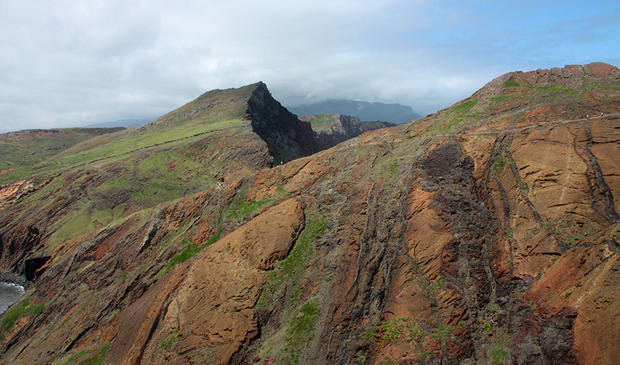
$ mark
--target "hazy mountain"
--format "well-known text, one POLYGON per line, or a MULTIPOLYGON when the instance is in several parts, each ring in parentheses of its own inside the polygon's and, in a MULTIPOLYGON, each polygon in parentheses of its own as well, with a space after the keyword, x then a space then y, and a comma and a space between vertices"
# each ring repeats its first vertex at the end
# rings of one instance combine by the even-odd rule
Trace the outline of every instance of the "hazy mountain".
POLYGON ((371 102, 342 99, 331 99, 311 104, 289 107, 289 110, 298 115, 327 114, 335 113, 347 115, 356 116, 363 121, 386 121, 396 123, 401 123, 417 119, 421 117, 419 114, 415 113, 411 107, 396 103, 390 104, 375 102, 371 102))
POLYGON ((83 127, 88 128, 113 128, 117 127, 132 128, 136 128, 144 125, 156 119, 156 118, 152 117, 147 118, 143 118, 125 119, 108 122, 103 122, 86 125, 83 127))

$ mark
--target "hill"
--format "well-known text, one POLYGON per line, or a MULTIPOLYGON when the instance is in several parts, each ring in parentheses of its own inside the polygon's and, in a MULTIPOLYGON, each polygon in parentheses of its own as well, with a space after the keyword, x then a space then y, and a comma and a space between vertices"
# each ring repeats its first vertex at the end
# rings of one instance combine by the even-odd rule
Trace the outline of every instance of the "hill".
POLYGON ((140 127, 156 119, 157 118, 134 118, 132 119, 124 119, 107 122, 96 123, 84 126, 86 128, 115 128, 119 127, 128 128, 135 128, 140 127))
POLYGON ((402 123, 421 118, 421 116, 413 111, 411 107, 395 103, 389 104, 377 102, 371 102, 342 99, 331 99, 320 102, 311 104, 289 107, 289 110, 298 115, 327 114, 332 114, 334 113, 355 116, 364 121, 386 121, 396 123, 402 123))
POLYGON ((3 239, 0 243, 1 267, 4 271, 25 271, 29 262, 39 262, 41 257, 48 257, 58 247, 69 240, 99 229, 133 214, 182 196, 222 185, 276 164, 307 155, 334 144, 322 143, 320 147, 309 124, 299 120, 272 98, 265 84, 257 83, 236 89, 214 90, 138 129, 116 129, 115 133, 101 134, 106 130, 26 131, 7 134, 4 138, 11 141, 4 156, 21 156, 30 146, 44 146, 50 134, 57 137, 52 141, 63 141, 64 149, 59 148, 60 142, 47 149, 38 148, 34 154, 28 153, 30 163, 20 163, 0 174, 0 208, 7 208, 0 213, 0 229, 3 239), (70 146, 66 135, 87 136, 92 136, 70 146), (19 249, 5 249, 11 245, 19 249))
MULTIPOLYGON (((257 363, 401 363, 424 364, 486 363, 615 364, 620 361, 620 300, 616 294, 620 285, 620 233, 617 210, 620 187, 617 158, 620 147, 620 70, 612 65, 596 64, 505 74, 488 83, 469 98, 414 122, 368 132, 325 150, 269 167, 275 161, 264 139, 255 139, 251 120, 229 122, 250 105, 268 105, 248 101, 257 86, 239 91, 220 91, 220 101, 207 97, 150 125, 143 130, 164 131, 198 117, 217 124, 220 131, 184 147, 193 153, 167 163, 179 145, 156 146, 151 155, 133 155, 118 164, 89 163, 60 182, 40 186, 9 204, 0 215, 3 267, 19 272, 21 263, 41 257, 43 264, 33 266, 33 280, 23 299, 8 310, 0 321, 1 361, 8 363, 226 363, 236 364, 257 363), (153 171, 173 174, 182 186, 193 173, 224 178, 197 191, 128 212, 125 205, 123 216, 62 240, 49 239, 70 197, 95 196, 94 190, 69 188, 78 181, 98 181, 100 170, 140 176, 140 162, 152 158, 153 171), (194 158, 199 168, 221 162, 220 174, 174 169, 176 165, 194 158), (48 196, 52 190, 56 198, 35 206, 36 196, 48 196)), ((298 133, 272 133, 274 150, 301 151, 298 133)), ((172 186, 156 186, 152 177, 134 180, 161 194, 172 186)), ((268 109, 273 115, 284 114, 272 101, 268 109)), ((82 154, 85 146, 75 145, 72 152, 82 154)), ((116 204, 137 199, 131 193, 116 204)))
POLYGON ((14 169, 34 165, 39 161, 44 160, 69 148, 89 138, 104 134, 116 132, 124 128, 70 128, 68 129, 34 130, 25 130, 0 134, 0 174, 7 173, 14 169))
POLYGON ((389 122, 361 122, 358 117, 349 116, 341 114, 318 114, 314 115, 300 116, 300 120, 306 121, 310 124, 315 136, 315 143, 318 149, 323 149, 327 148, 371 130, 390 127, 396 125, 389 122))

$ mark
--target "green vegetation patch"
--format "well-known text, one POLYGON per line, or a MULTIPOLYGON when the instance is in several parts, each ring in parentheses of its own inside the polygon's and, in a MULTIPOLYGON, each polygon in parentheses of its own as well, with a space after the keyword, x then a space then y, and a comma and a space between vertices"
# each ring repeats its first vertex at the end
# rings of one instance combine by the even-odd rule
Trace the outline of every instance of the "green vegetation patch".
POLYGON ((166 337, 166 338, 160 345, 160 349, 165 350, 170 350, 174 344, 178 342, 179 335, 178 334, 178 330, 175 328, 170 335, 166 337))
POLYGON ((496 344, 491 347, 490 352, 491 364, 494 365, 498 365, 504 363, 504 361, 508 360, 508 356, 509 354, 505 346, 501 344, 496 344))
POLYGON ((399 160, 395 159, 388 165, 388 172, 392 175, 396 174, 400 166, 399 160))
MULTIPOLYGON (((556 85, 536 86, 532 86, 521 83, 514 80, 508 80, 502 84, 502 88, 508 89, 513 88, 527 88, 536 92, 539 96, 558 95, 563 97, 576 95, 578 91, 570 87, 556 85)), ((496 96, 491 99, 492 103, 496 104, 510 100, 517 96, 520 97, 525 96, 525 94, 518 94, 514 96, 506 95, 502 95, 496 96)))
POLYGON ((77 353, 72 355, 61 363, 56 364, 65 365, 75 364, 84 365, 104 365, 105 355, 109 352, 111 345, 109 344, 105 344, 92 348, 83 350, 77 353), (80 360, 85 357, 93 354, 95 355, 81 361, 80 360))
POLYGON ((471 99, 467 101, 463 102, 452 107, 450 110, 458 115, 464 115, 468 113, 478 102, 477 98, 473 99, 471 99))
POLYGON ((426 335, 419 323, 412 318, 406 317, 399 317, 397 318, 380 322, 370 331, 366 335, 367 339, 384 346, 384 345, 400 343, 420 343, 425 336, 426 335))
POLYGON ((397 173, 400 168, 401 164, 398 158, 392 159, 385 159, 379 162, 372 170, 373 175, 375 178, 380 177, 384 179, 392 178, 398 176, 397 173))
POLYGON ((120 176, 110 177, 97 189, 97 194, 104 200, 116 200, 125 201, 130 198, 147 206, 180 198, 186 194, 206 189, 213 185, 215 181, 213 177, 215 170, 222 167, 220 161, 211 161, 207 164, 198 160, 186 147, 171 151, 161 151, 149 154, 143 158, 129 160, 122 165, 123 172, 120 176))
POLYGON ((516 100, 522 101, 529 97, 531 94, 529 89, 526 89, 526 92, 525 92, 502 94, 495 96, 490 99, 491 105, 494 106, 508 102, 513 101, 518 101, 516 100))
POLYGON ((197 245, 193 242, 186 238, 182 240, 181 244, 185 245, 185 248, 179 253, 172 258, 166 265, 163 272, 168 272, 174 268, 175 266, 184 262, 193 257, 205 248, 213 244, 219 240, 222 233, 222 229, 219 229, 216 233, 211 236, 206 242, 201 245, 197 245))
POLYGON ((113 208, 97 207, 92 201, 82 208, 63 218, 60 222, 58 226, 59 227, 49 239, 49 244, 52 248, 68 240, 73 239, 106 226, 123 216, 124 204, 117 205, 113 208))
POLYGON ((570 87, 566 87, 558 85, 547 85, 545 86, 534 87, 538 95, 555 95, 563 97, 572 96, 577 94, 577 90, 570 87))
POLYGON ((301 288, 301 280, 308 264, 314 252, 313 243, 324 234, 327 222, 327 218, 317 212, 306 216, 305 228, 301 233, 289 255, 278 263, 276 268, 273 269, 267 282, 264 286, 256 306, 259 309, 267 309, 272 308, 273 304, 279 297, 278 293, 282 288, 286 288, 286 303, 288 308, 295 305, 299 296, 301 288))
POLYGON ((207 164, 197 160, 186 148, 175 151, 163 151, 151 154, 146 158, 139 161, 130 161, 124 166, 127 170, 125 188, 132 188, 131 196, 135 201, 151 204, 155 204, 179 198, 186 194, 207 189, 215 183, 213 176, 216 170, 222 167, 220 161, 211 161, 207 164))
POLYGON ((572 245, 578 245, 583 243, 596 241, 601 237, 602 231, 594 226, 593 226, 587 222, 581 221, 578 217, 576 221, 574 215, 566 215, 564 218, 546 222, 542 222, 541 226, 557 235, 564 241, 572 245))
POLYGON ((285 332, 284 363, 289 364, 298 364, 300 355, 305 351, 312 340, 316 322, 319 317, 320 309, 318 302, 312 299, 304 304, 288 324, 285 332))
POLYGON ((426 134, 431 134, 451 132, 459 125, 467 121, 468 122, 474 121, 479 118, 479 114, 475 113, 470 113, 470 110, 478 103, 479 99, 475 98, 463 102, 453 106, 441 115, 445 116, 432 128, 426 131, 426 134))
POLYGON ((73 128, 75 129, 66 129, 43 131, 25 131, 13 132, 8 134, 0 135, 0 171, 11 168, 26 167, 31 167, 69 148, 78 143, 95 136, 107 133, 117 132, 120 128, 105 129, 101 128, 91 129, 73 128), (9 134, 13 137, 8 138, 9 134))
POLYGON ((204 121, 198 120, 175 127, 162 129, 131 130, 121 134, 116 134, 114 139, 100 139, 101 144, 95 145, 90 144, 82 145, 78 145, 64 152, 56 159, 64 165, 75 165, 125 155, 140 150, 167 144, 223 129, 229 129, 245 125, 241 119, 233 119, 231 120, 222 120, 205 123, 204 121))
POLYGON ((514 98, 510 95, 502 94, 500 95, 498 95, 491 98, 491 103, 494 104, 500 104, 511 100, 514 98))
MULTIPOLYGON (((370 342, 374 348, 382 348, 389 345, 405 343, 410 345, 424 357, 430 356, 434 356, 434 349, 426 344, 428 339, 434 339, 440 342, 441 349, 448 348, 455 338, 455 327, 443 323, 437 327, 429 326, 428 323, 424 324, 410 317, 398 317, 393 319, 385 320, 379 322, 366 331, 360 340, 364 342, 370 342)), ((363 358, 368 355, 368 352, 358 354, 363 358)), ((458 325, 459 328, 467 324, 462 321, 458 325)))
POLYGON ((506 159, 503 155, 500 155, 493 164, 492 167, 493 171, 497 174, 501 173, 503 170, 505 165, 506 159))
MULTIPOLYGON (((72 205, 74 211, 62 219, 55 225, 56 230, 50 239, 50 245, 53 246, 101 228, 123 217, 127 210, 133 211, 151 207, 160 203, 173 200, 195 192, 205 190, 215 184, 214 174, 222 167, 221 161, 213 160, 206 163, 199 160, 204 156, 192 152, 190 147, 182 147, 178 149, 144 154, 139 158, 126 161, 113 171, 108 173, 101 172, 93 181, 104 181, 100 186, 88 187, 89 204, 72 205)), ((36 192, 38 199, 43 199, 45 195, 57 188, 63 183, 63 177, 57 177, 40 192, 36 192)), ((81 187, 73 185, 69 192, 81 187)))
POLYGON ((575 90, 571 87, 567 87, 558 85, 547 85, 545 86, 539 86, 535 88, 538 90, 552 92, 571 92, 575 90))
POLYGON ((4 338, 5 333, 11 330, 14 326, 17 321, 23 317, 27 316, 32 318, 42 312, 45 307, 45 302, 38 305, 32 305, 29 298, 25 298, 17 304, 13 306, 5 312, 0 321, 0 335, 4 338))
POLYGON ((518 82, 514 80, 509 80, 505 82, 502 85, 503 88, 524 87, 529 87, 528 85, 521 83, 518 82))
POLYGON ((34 175, 40 175, 64 169, 71 169, 85 164, 104 160, 108 162, 120 160, 138 152, 159 148, 177 146, 201 139, 206 134, 210 134, 229 129, 240 128, 247 126, 247 122, 240 117, 229 117, 215 113, 209 113, 197 116, 178 124, 172 123, 164 124, 144 129, 126 130, 115 133, 106 134, 87 139, 54 155, 23 166, 16 166, 15 170, 0 174, 0 183, 34 175))
POLYGON ((337 120, 337 114, 318 114, 313 116, 307 120, 311 125, 312 130, 316 132, 322 131, 325 132, 329 132, 331 128, 330 128, 333 123, 337 120))
POLYGON ((512 342, 508 334, 502 332, 494 336, 493 340, 488 349, 487 354, 490 364, 495 365, 507 364, 511 363, 510 358, 511 358, 509 349, 512 342))
POLYGON ((283 188, 278 188, 279 196, 273 198, 261 200, 246 200, 247 193, 247 189, 243 189, 236 194, 233 200, 226 208, 224 212, 224 217, 238 221, 253 215, 264 206, 276 202, 285 197, 289 196, 291 194, 286 193, 283 188))
POLYGON ((236 220, 240 220, 247 217, 252 215, 258 211, 262 207, 277 200, 278 199, 272 198, 273 199, 259 200, 253 200, 247 201, 243 200, 235 201, 228 207, 228 217, 236 220))

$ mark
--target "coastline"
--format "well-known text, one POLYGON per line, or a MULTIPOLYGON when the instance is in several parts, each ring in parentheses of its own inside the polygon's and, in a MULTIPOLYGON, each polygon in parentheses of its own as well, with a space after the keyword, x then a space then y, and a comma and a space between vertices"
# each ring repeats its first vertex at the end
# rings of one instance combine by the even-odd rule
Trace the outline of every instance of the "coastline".
POLYGON ((28 287, 28 282, 23 276, 13 273, 0 273, 0 316, 3 315, 10 306, 19 301, 26 291, 28 287))
POLYGON ((24 290, 27 290, 29 283, 27 279, 22 275, 10 272, 0 272, 0 282, 2 282, 10 284, 18 285, 24 288, 24 290))

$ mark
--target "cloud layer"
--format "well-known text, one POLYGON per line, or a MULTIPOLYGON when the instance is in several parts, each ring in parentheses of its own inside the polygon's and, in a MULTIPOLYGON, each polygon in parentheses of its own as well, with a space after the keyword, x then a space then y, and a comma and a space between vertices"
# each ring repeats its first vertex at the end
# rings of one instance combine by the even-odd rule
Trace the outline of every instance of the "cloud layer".
POLYGON ((604 2, 595 7, 577 2, 559 2, 546 6, 537 2, 493 2, 379 1, 348 0, 332 1, 169 1, 17 1, 0 1, 0 130, 85 125, 102 121, 160 115, 194 98, 206 90, 239 86, 261 80, 267 83, 275 97, 289 106, 330 98, 346 98, 408 104, 419 112, 428 113, 468 96, 486 82, 504 72, 595 61, 620 63, 620 51, 615 44, 620 37, 620 6, 604 2))

